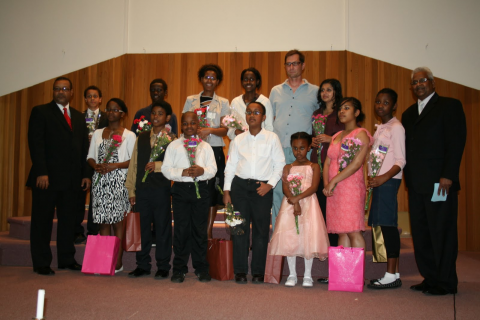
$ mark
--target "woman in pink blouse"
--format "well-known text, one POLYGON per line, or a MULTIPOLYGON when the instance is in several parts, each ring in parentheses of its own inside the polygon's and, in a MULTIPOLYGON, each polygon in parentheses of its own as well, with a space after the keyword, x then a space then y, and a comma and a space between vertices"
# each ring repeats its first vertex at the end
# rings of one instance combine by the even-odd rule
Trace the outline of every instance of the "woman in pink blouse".
POLYGON ((397 227, 398 225, 398 212, 397 195, 402 177, 402 170, 406 163, 405 158, 405 131, 401 123, 393 114, 397 107, 397 93, 393 90, 388 88, 384 88, 377 93, 374 106, 376 115, 381 119, 382 123, 377 125, 377 129, 374 135, 374 148, 379 145, 388 146, 387 152, 380 170, 376 177, 368 177, 368 187, 373 188, 371 207, 368 223, 369 226, 380 226, 384 238, 387 255, 387 271, 383 278, 371 280, 368 287, 374 289, 379 289, 396 288, 402 285, 398 269, 400 248, 400 238, 397 227))

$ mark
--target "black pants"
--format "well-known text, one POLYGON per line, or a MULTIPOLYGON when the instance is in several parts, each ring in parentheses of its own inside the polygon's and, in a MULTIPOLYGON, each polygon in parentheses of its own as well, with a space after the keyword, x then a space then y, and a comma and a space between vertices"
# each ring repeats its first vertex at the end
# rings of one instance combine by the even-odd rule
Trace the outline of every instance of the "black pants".
POLYGON ((225 156, 223 151, 223 147, 212 147, 217 167, 217 171, 215 176, 212 179, 208 180, 208 183, 210 195, 210 207, 214 207, 218 204, 219 205, 223 205, 223 197, 216 187, 218 184, 223 190, 224 182, 224 173, 226 165, 225 156))
POLYGON ((152 233, 151 229, 152 221, 156 226, 156 243, 155 256, 157 268, 159 270, 169 271, 171 267, 170 262, 172 250, 172 221, 170 193, 170 187, 165 187, 161 188, 154 188, 137 190, 136 195, 136 203, 135 210, 140 213, 141 234, 142 250, 136 253, 136 261, 139 268, 149 271, 151 270, 151 260, 150 253, 152 245, 152 233))
POLYGON ((408 191, 412 237, 414 246, 415 257, 420 274, 424 277, 426 284, 433 287, 437 286, 449 291, 457 290, 458 280, 456 270, 456 262, 458 251, 457 218, 458 214, 458 194, 452 190, 445 201, 435 202, 431 202, 432 194, 420 194, 410 190, 408 191))
MULTIPOLYGON (((324 184, 323 178, 321 178, 319 184, 318 188, 316 192, 316 193, 322 213, 326 226, 328 223, 326 219, 326 208, 327 200, 325 195, 323 194, 324 184)), ((338 246, 338 234, 328 233, 328 235, 330 246, 338 246)))
MULTIPOLYGON (((397 227, 389 226, 380 226, 385 245, 387 256, 387 258, 398 258, 400 253, 400 235, 397 227)), ((376 245, 373 242, 373 236, 372 239, 372 245, 376 245)))
POLYGON ((74 241, 75 217, 75 206, 78 202, 79 193, 77 188, 59 191, 48 189, 39 189, 33 186, 32 191, 32 209, 30 239, 30 246, 33 265, 34 268, 51 266, 52 256, 50 244, 55 208, 56 210, 58 222, 57 229, 57 257, 59 266, 65 266, 73 263, 75 252, 74 241))
POLYGON ((231 189, 231 198, 235 210, 240 212, 247 223, 241 225, 244 231, 244 235, 232 236, 233 244, 233 253, 234 273, 248 273, 248 261, 250 242, 250 221, 252 224, 252 251, 251 274, 264 274, 269 237, 271 212, 273 201, 273 189, 264 196, 258 195, 256 190, 260 185, 257 180, 247 179, 242 179, 235 176, 232 182, 231 189))
POLYGON ((205 272, 209 272, 209 265, 206 258, 208 245, 207 230, 208 215, 210 204, 210 200, 208 186, 206 181, 199 181, 199 190, 201 198, 197 199, 194 183, 184 182, 174 182, 172 189, 172 199, 174 222, 174 231, 173 248, 174 252, 173 269, 173 273, 187 273, 188 269, 187 265, 190 254, 194 268, 196 273, 205 272))
MULTIPOLYGON (((82 225, 84 219, 85 213, 85 204, 87 195, 87 191, 80 189, 80 193, 78 199, 78 214, 75 221, 75 234, 84 234, 85 232, 84 228, 82 225)), ((93 221, 92 198, 90 195, 88 214, 87 223, 87 235, 94 235, 98 234, 99 230, 99 224, 95 224, 93 221)))

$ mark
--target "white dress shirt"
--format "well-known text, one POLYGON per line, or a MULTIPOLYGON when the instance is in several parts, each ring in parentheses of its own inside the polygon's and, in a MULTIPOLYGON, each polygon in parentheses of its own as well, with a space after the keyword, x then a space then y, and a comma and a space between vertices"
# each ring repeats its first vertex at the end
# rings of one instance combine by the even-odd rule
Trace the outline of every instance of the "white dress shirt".
MULTIPOLYGON (((265 106, 266 112, 266 118, 264 122, 262 122, 262 128, 273 132, 273 112, 271 104, 269 99, 262 94, 260 94, 256 101, 261 103, 265 106)), ((247 106, 243 100, 243 95, 240 95, 232 100, 230 107, 233 111, 236 117, 238 117, 242 122, 242 124, 248 127, 246 120, 246 116, 245 114, 247 106)), ((232 141, 236 137, 235 133, 235 129, 229 127, 227 135, 232 141)))
POLYGON ((423 110, 435 93, 435 91, 423 100, 418 99, 418 102, 417 100, 419 115, 420 115, 423 110))
POLYGON ((71 118, 71 115, 69 107, 69 103, 65 106, 62 105, 57 103, 57 106, 61 109, 59 110, 63 113, 61 114, 64 114, 64 108, 67 108, 67 112, 70 118, 71 118))
POLYGON ((239 135, 231 142, 230 147, 228 160, 226 164, 224 190, 230 190, 232 181, 235 175, 243 179, 251 179, 265 181, 269 184, 274 187, 281 178, 283 169, 285 165, 285 158, 280 140, 274 132, 263 129, 254 137, 249 130, 239 135))
MULTIPOLYGON (((182 135, 180 138, 170 143, 165 153, 162 169, 162 172, 165 177, 170 180, 180 182, 194 182, 193 177, 183 176, 182 175, 183 170, 190 167, 190 163, 187 151, 184 146, 185 137, 182 135)), ((214 177, 217 171, 217 167, 212 147, 206 142, 202 141, 197 147, 195 158, 195 164, 203 168, 204 170, 204 174, 197 177, 197 181, 203 181, 208 180, 214 177)))

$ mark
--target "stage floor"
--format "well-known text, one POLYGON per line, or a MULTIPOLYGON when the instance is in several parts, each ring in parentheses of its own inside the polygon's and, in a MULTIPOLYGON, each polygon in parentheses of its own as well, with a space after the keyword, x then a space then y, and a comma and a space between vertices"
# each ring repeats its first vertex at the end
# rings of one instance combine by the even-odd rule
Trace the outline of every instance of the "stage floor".
POLYGON ((420 275, 402 276, 403 285, 400 289, 384 290, 373 290, 366 288, 363 293, 329 292, 326 285, 315 283, 313 288, 306 289, 298 285, 293 288, 288 288, 283 285, 261 284, 238 285, 233 281, 222 282, 214 280, 208 283, 199 283, 193 273, 188 274, 184 283, 175 285, 169 279, 155 281, 152 276, 135 279, 128 278, 125 271, 113 277, 101 276, 89 276, 76 272, 55 269, 56 275, 52 277, 39 276, 33 272, 31 267, 22 267, 0 266, 0 319, 32 319, 35 314, 37 290, 46 289, 46 306, 45 316, 46 320, 67 319, 208 319, 406 319, 454 319, 454 310, 458 319, 478 319, 480 312, 480 253, 461 252, 458 259, 457 268, 460 282, 457 295, 437 296, 429 296, 410 290, 410 286, 421 281, 420 275))

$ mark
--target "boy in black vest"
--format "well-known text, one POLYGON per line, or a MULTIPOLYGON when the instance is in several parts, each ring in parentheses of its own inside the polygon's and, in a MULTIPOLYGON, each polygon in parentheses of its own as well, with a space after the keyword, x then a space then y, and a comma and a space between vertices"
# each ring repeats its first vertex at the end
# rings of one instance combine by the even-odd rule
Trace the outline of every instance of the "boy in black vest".
MULTIPOLYGON (((130 162, 126 183, 130 202, 140 214, 141 234, 142 250, 136 253, 137 268, 129 273, 129 277, 138 277, 151 274, 151 261, 150 252, 152 245, 152 236, 151 227, 152 221, 156 226, 156 251, 155 255, 157 266, 157 271, 154 279, 163 279, 168 277, 170 268, 170 261, 172 250, 172 222, 170 193, 171 183, 162 173, 162 167, 165 151, 153 162, 150 162, 150 154, 158 136, 164 132, 169 132, 167 123, 170 119, 172 112, 170 104, 164 101, 153 103, 151 115, 152 130, 143 132, 138 136, 130 162), (149 173, 144 183, 142 180, 148 169, 149 173)), ((169 133, 172 140, 175 138, 173 134, 169 133)))

